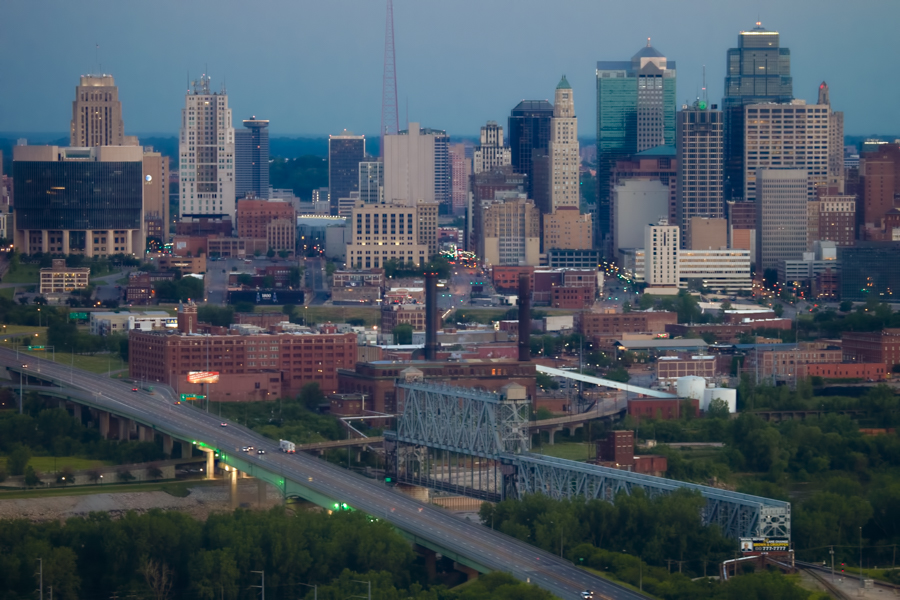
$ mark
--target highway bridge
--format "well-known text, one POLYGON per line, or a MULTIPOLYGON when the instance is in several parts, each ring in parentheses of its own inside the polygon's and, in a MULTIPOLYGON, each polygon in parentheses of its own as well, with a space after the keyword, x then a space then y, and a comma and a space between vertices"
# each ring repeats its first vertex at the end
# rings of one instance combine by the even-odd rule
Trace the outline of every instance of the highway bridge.
POLYGON ((580 590, 589 589, 614 600, 636 600, 645 596, 583 571, 567 561, 491 529, 462 519, 443 509, 424 504, 393 489, 304 453, 284 454, 279 451, 277 442, 263 437, 235 423, 223 425, 220 418, 185 404, 176 404, 174 392, 164 386, 156 386, 153 394, 134 392, 128 384, 31 356, 22 359, 12 350, 0 349, 0 366, 33 382, 39 381, 56 387, 47 391, 95 412, 103 434, 110 435, 110 416, 122 423, 133 423, 144 440, 161 434, 165 446, 179 440, 184 448, 197 448, 207 453, 208 463, 216 460, 226 468, 234 482, 238 470, 263 480, 277 487, 285 497, 299 496, 327 508, 345 503, 376 518, 388 520, 402 534, 421 548, 442 554, 466 568, 479 572, 504 571, 523 581, 528 581, 566 600, 578 598, 580 590), (266 451, 265 455, 243 453, 238 449, 251 444, 266 451))

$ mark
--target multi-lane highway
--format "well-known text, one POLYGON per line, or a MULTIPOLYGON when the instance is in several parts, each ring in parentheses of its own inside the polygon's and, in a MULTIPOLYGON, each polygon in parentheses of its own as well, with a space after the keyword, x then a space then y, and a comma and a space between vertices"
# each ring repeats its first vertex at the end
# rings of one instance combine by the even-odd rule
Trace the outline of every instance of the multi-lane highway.
POLYGON ((133 392, 130 385, 30 356, 26 358, 18 357, 14 351, 0 349, 0 365, 14 371, 23 371, 32 377, 55 380, 91 405, 134 420, 180 439, 200 442, 229 453, 250 444, 267 451, 265 455, 241 454, 241 459, 254 467, 280 475, 337 502, 343 502, 376 518, 383 518, 407 533, 492 570, 506 571, 523 581, 529 581, 565 600, 579 598, 581 590, 592 589, 596 594, 614 599, 631 600, 645 597, 581 570, 568 561, 480 525, 461 519, 443 509, 424 504, 383 485, 306 454, 284 454, 278 451, 278 444, 232 422, 223 427, 220 418, 184 405, 176 405, 172 391, 160 385, 153 394, 133 392))

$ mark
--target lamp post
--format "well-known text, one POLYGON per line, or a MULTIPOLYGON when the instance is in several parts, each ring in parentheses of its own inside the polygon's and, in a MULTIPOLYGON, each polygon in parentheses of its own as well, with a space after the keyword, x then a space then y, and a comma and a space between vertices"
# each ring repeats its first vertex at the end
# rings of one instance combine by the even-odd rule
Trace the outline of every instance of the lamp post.
POLYGON ((296 582, 299 584, 304 586, 313 588, 314 592, 314 600, 317 600, 317 585, 313 585, 307 584, 300 582, 296 582))
POLYGON ((352 581, 360 583, 366 583, 368 587, 367 600, 371 600, 371 581, 354 580, 350 580, 352 581))

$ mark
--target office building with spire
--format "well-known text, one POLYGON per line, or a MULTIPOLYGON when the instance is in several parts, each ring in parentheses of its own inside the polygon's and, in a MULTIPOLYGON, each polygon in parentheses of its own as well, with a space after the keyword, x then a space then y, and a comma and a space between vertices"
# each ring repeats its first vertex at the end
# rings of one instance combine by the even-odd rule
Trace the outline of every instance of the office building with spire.
POLYGON ((766 30, 759 21, 752 30, 739 32, 738 47, 729 49, 727 53, 725 92, 722 103, 724 115, 724 193, 726 199, 741 199, 745 187, 744 176, 745 117, 744 107, 749 104, 772 103, 790 103, 793 98, 792 83, 790 72, 790 49, 780 47, 780 36, 778 32, 766 30))
POLYGON ((268 129, 269 121, 254 117, 243 121, 243 129, 235 129, 235 190, 237 199, 245 198, 249 192, 257 199, 269 199, 269 134, 268 129))
POLYGON ((550 204, 548 212, 553 212, 562 207, 580 207, 579 169, 580 161, 577 120, 574 109, 573 91, 564 74, 555 91, 555 100, 553 116, 551 120, 549 149, 550 163, 550 204))
POLYGON ((647 44, 628 61, 598 61, 596 69, 597 103, 597 184, 598 188, 595 243, 601 244, 606 251, 610 251, 610 175, 617 162, 651 148, 675 145, 676 85, 676 64, 650 45, 649 38, 647 44))
POLYGON ((186 94, 179 140, 179 212, 181 219, 202 218, 229 218, 234 224, 236 213, 235 174, 235 137, 231 110, 228 105, 228 97, 224 88, 219 92, 212 92, 210 87, 211 79, 205 73, 199 80, 194 80, 186 94))

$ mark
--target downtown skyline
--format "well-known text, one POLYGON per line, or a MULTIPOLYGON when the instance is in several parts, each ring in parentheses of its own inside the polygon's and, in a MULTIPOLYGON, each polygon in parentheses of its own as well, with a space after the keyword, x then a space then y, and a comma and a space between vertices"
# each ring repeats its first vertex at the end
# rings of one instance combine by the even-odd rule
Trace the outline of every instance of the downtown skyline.
MULTIPOLYGON (((483 6, 472 0, 443 4, 395 1, 394 12, 401 125, 409 120, 459 136, 474 136, 487 120, 503 121, 520 99, 551 99, 554 86, 564 73, 580 99, 577 114, 582 137, 595 131, 596 101, 594 70, 597 61, 631 56, 651 38, 653 46, 679 65, 677 105, 693 101, 700 92, 704 64, 710 103, 721 103, 727 49, 735 46, 739 31, 751 29, 758 18, 766 28, 781 32, 783 46, 791 48, 795 97, 814 102, 819 82, 826 80, 832 91, 832 106, 845 112, 847 135, 889 134, 900 131, 900 118, 889 99, 900 95, 900 79, 879 77, 882 62, 872 56, 890 56, 890 27, 900 16, 900 4, 875 2, 859 5, 837 2, 756 3, 753 7, 696 0, 678 4, 650 1, 639 15, 626 6, 569 0, 537 20, 539 4, 498 2, 483 6)), ((255 115, 272 121, 272 135, 322 136, 348 129, 371 136, 377 133, 380 121, 385 2, 352 0, 314 6, 274 0, 253 5, 257 19, 246 17, 246 6, 237 2, 199 2, 186 7, 169 0, 148 7, 94 0, 76 5, 58 2, 52 14, 21 0, 12 0, 0 6, 0 22, 7 24, 0 44, 0 132, 59 132, 68 130, 69 105, 80 75, 101 70, 116 77, 127 133, 176 135, 188 79, 197 79, 208 69, 214 90, 226 84, 236 120, 255 115), (209 25, 198 30, 200 15, 209 25)))

